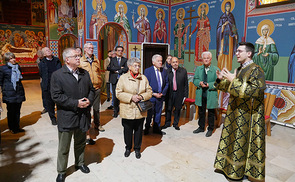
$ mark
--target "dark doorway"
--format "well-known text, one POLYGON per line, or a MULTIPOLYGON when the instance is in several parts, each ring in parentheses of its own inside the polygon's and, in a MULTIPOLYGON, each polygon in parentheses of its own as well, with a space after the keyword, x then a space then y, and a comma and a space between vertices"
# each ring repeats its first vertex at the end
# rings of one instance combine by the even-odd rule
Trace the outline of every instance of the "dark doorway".
POLYGON ((143 44, 143 70, 144 70, 149 67, 152 66, 152 56, 156 54, 160 54, 163 58, 163 60, 162 62, 164 63, 168 54, 169 48, 169 44, 157 44, 149 43, 147 44, 143 44))

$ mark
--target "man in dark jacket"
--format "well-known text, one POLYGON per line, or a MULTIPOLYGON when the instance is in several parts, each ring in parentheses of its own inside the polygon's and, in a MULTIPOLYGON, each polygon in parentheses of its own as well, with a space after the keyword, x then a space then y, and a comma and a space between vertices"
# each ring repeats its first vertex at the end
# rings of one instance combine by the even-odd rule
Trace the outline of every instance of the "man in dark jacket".
POLYGON ((179 126, 178 125, 180 116, 180 112, 184 99, 188 97, 188 83, 187 72, 185 68, 179 67, 179 63, 178 58, 174 57, 173 57, 171 62, 172 68, 168 68, 168 74, 169 88, 168 88, 170 95, 169 93, 168 106, 166 116, 165 125, 161 128, 164 129, 171 126, 171 115, 173 107, 175 107, 174 114, 174 119, 173 126, 176 130, 180 130, 179 126))
POLYGON ((111 57, 110 63, 107 68, 108 71, 110 71, 110 74, 109 81, 112 85, 112 91, 113 93, 112 98, 114 101, 114 112, 113 117, 116 118, 118 117, 119 109, 119 100, 117 99, 115 89, 116 91, 116 85, 120 76, 128 71, 127 62, 127 58, 123 57, 123 53, 124 49, 122 46, 117 46, 115 49, 117 56, 112 58, 111 57))
POLYGON ((63 51, 63 59, 66 63, 63 67, 52 74, 51 87, 51 93, 53 101, 57 104, 57 119, 59 143, 58 150, 57 167, 58 175, 56 181, 61 182, 65 181, 65 175, 67 167, 69 149, 72 136, 74 135, 75 168, 80 170, 84 173, 89 173, 90 171, 88 167, 84 163, 84 153, 86 142, 86 132, 89 128, 91 119, 90 108, 93 103, 95 90, 94 89, 88 72, 82 68, 78 68, 80 61, 80 57, 73 48, 68 48, 63 51))
POLYGON ((52 51, 47 47, 44 47, 42 50, 44 57, 40 62, 38 65, 39 67, 39 73, 42 80, 41 82, 42 96, 44 106, 46 110, 49 114, 49 116, 53 125, 56 125, 55 109, 55 105, 51 97, 50 88, 51 76, 53 72, 61 68, 61 64, 60 60, 52 55, 52 51))

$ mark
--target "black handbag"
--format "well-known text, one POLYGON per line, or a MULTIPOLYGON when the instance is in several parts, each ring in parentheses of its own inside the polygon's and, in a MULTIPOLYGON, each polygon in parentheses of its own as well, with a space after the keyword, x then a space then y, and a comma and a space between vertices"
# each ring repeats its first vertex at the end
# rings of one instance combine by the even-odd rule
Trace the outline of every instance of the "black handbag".
POLYGON ((149 100, 145 101, 141 101, 137 103, 137 105, 140 111, 143 112, 148 110, 152 108, 153 108, 153 103, 149 100))
MULTIPOLYGON (((136 103, 138 107, 138 109, 142 112, 146 111, 152 108, 153 108, 153 103, 149 100, 145 101, 140 101, 137 103, 136 103)), ((139 90, 140 82, 138 85, 138 89, 137 93, 139 94, 139 90)))

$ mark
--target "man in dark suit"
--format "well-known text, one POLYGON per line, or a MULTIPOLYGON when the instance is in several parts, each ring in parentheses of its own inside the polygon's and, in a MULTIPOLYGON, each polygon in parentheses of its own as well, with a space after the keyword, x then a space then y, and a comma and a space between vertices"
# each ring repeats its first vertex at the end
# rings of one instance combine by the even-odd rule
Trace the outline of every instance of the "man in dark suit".
POLYGON ((55 105, 51 97, 50 88, 51 77, 52 73, 61 68, 61 63, 58 57, 53 56, 52 52, 48 47, 44 47, 42 50, 44 57, 40 62, 38 65, 39 69, 39 73, 41 78, 41 82, 42 96, 44 106, 49 115, 50 119, 51 119, 52 125, 56 125, 55 109, 55 105))
POLYGON ((63 51, 63 60, 65 61, 65 65, 60 69, 52 74, 51 91, 52 98, 57 105, 58 135, 59 143, 58 148, 57 167, 58 175, 56 181, 61 182, 65 181, 69 150, 72 136, 73 136, 74 140, 75 167, 77 171, 79 169, 84 173, 89 173, 90 171, 88 167, 84 163, 84 153, 86 142, 86 133, 90 127, 91 117, 90 110, 94 100, 95 90, 93 86, 88 72, 82 68, 78 68, 80 61, 80 56, 74 48, 68 48, 63 51))
POLYGON ((166 134, 160 130, 161 118, 161 113, 164 99, 168 89, 168 77, 166 71, 162 69, 162 56, 158 54, 155 54, 152 58, 152 62, 153 66, 149 67, 150 68, 145 69, 144 74, 146 76, 153 91, 153 95, 151 99, 150 100, 154 105, 153 109, 148 110, 145 127, 144 133, 146 136, 149 132, 152 116, 153 118, 153 132, 157 134, 166 134))
POLYGON ((168 100, 168 107, 166 112, 166 116, 165 125, 161 128, 164 129, 171 126, 171 115, 173 107, 175 108, 174 113, 174 119, 173 126, 176 130, 180 130, 179 126, 178 126, 180 115, 180 110, 181 110, 184 99, 188 97, 188 83, 187 72, 185 68, 179 67, 179 61, 177 57, 173 57, 171 62, 172 68, 168 68, 169 94, 169 99, 165 99, 168 100))
POLYGON ((112 98, 114 101, 114 112, 113 117, 116 118, 117 118, 119 111, 119 100, 117 99, 115 89, 116 91, 116 85, 120 76, 128 71, 127 62, 127 58, 123 57, 123 53, 124 49, 122 46, 117 46, 115 49, 117 56, 112 58, 111 59, 110 63, 107 68, 108 71, 110 71, 110 74, 109 81, 112 85, 112 89, 113 93, 112 98))

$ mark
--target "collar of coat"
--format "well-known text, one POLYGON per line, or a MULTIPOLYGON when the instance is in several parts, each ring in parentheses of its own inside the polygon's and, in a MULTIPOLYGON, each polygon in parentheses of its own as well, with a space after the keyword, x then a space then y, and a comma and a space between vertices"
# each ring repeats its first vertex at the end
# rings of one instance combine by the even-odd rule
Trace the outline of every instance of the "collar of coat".
MULTIPOLYGON (((84 56, 79 60, 82 62, 89 62, 86 57, 86 55, 82 55, 84 56)), ((98 62, 98 60, 94 54, 93 55, 93 62, 98 62)))
POLYGON ((136 78, 132 78, 134 77, 132 76, 130 71, 128 71, 127 75, 128 73, 128 79, 131 80, 137 80, 135 79, 141 80, 142 78, 141 74, 139 72, 136 78))
MULTIPOLYGON (((62 69, 64 73, 74 74, 68 69, 68 67, 66 65, 63 65, 62 69)), ((78 73, 77 71, 78 75, 80 75, 85 74, 85 70, 81 68, 78 67, 77 70, 78 68, 78 73)))

